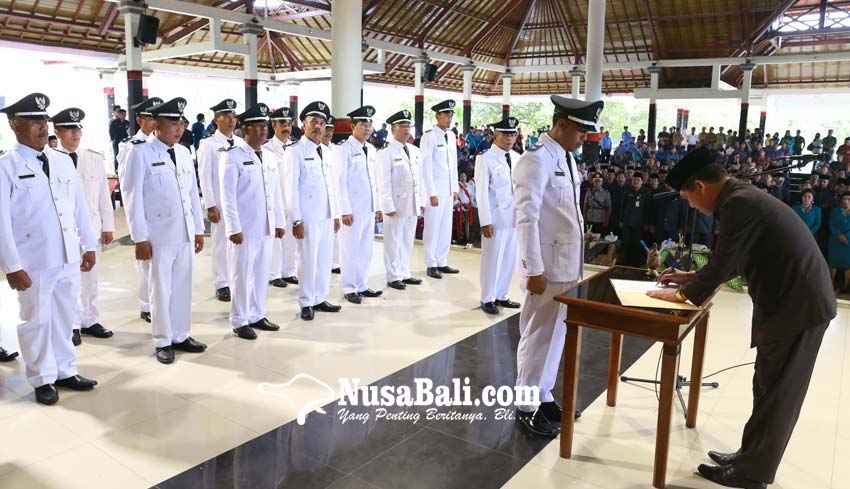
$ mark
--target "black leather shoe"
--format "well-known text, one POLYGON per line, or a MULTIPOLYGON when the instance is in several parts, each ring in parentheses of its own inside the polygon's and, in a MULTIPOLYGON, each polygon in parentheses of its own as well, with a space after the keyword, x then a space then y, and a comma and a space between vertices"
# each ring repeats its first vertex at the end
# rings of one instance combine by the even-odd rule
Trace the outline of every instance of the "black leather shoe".
POLYGON ((530 433, 535 435, 553 438, 560 434, 560 429, 549 422, 539 409, 533 412, 527 412, 517 409, 516 412, 516 422, 520 424, 524 429, 530 433))
POLYGON ((170 364, 174 362, 175 358, 174 350, 170 345, 165 347, 157 347, 155 350, 155 354, 156 358, 160 363, 165 364, 170 364))
POLYGON ((256 332, 248 325, 244 325, 237 328, 233 328, 233 332, 240 338, 248 340, 256 340, 257 336, 256 332))
POLYGON ((496 300, 495 302, 498 306, 506 308, 517 309, 521 307, 522 306, 518 303, 508 299, 504 300, 496 300))
POLYGON ((538 409, 551 423, 561 423, 562 411, 561 406, 555 401, 549 402, 542 402, 538 409))
POLYGON ((481 306, 482 310, 487 314, 494 315, 499 313, 499 310, 495 302, 489 302, 483 303, 482 301, 481 306))
POLYGON ((145 321, 149 323, 151 323, 151 313, 149 312, 141 311, 140 314, 140 318, 145 321))
POLYGON ((113 332, 111 330, 104 328, 100 323, 96 323, 86 328, 81 328, 80 332, 84 335, 87 335, 102 339, 109 338, 113 336, 113 332))
POLYGON ((335 305, 331 304, 326 301, 313 306, 313 309, 323 312, 329 312, 333 313, 338 312, 342 309, 340 305, 335 305))
POLYGON ((427 270, 427 275, 432 278, 437 279, 442 279, 442 273, 435 267, 428 267, 427 270))
POLYGON ((230 292, 229 287, 222 287, 224 288, 217 289, 216 292, 216 297, 219 301, 226 302, 230 302, 231 300, 231 296, 230 292))
POLYGON ((389 282, 386 284, 390 287, 397 290, 404 290, 406 289, 406 285, 401 281, 396 280, 398 281, 389 282))
POLYGON ((314 312, 312 307, 303 307, 301 310, 300 316, 302 320, 310 321, 314 319, 314 312))
POLYGON ((710 458, 719 465, 723 466, 732 464, 735 460, 737 453, 725 453, 714 451, 709 451, 708 454, 709 458, 710 458))
POLYGON ((206 350, 207 347, 208 346, 188 336, 183 342, 177 343, 172 343, 172 349, 193 353, 200 353, 206 350))
POLYGON ((59 401, 59 396, 58 392, 55 387, 51 384, 46 384, 35 388, 35 395, 37 402, 46 405, 52 405, 59 401))
POLYGON ((288 284, 296 285, 299 283, 298 278, 294 276, 289 276, 291 277, 284 277, 282 280, 288 284))
POLYGON ((747 489, 766 489, 767 485, 765 482, 754 481, 744 478, 737 474, 732 466, 716 466, 704 464, 699 464, 698 469, 699 473, 706 479, 722 486, 729 487, 747 489))
POLYGON ((4 348, 0 347, 0 362, 10 362, 14 360, 19 354, 18 352, 11 352, 11 353, 5 350, 4 348))
POLYGON ((55 387, 62 387, 77 391, 87 391, 92 389, 97 385, 97 381, 85 378, 79 375, 75 375, 64 379, 59 379, 54 382, 55 387))
POLYGON ((459 273, 459 270, 448 266, 441 266, 443 267, 438 267, 438 269, 441 273, 448 274, 455 274, 459 273))
POLYGON ((79 329, 73 329, 72 334, 72 342, 74 346, 79 346, 81 343, 81 334, 79 329))
POLYGON ((362 300, 361 296, 357 293, 346 293, 344 297, 349 302, 355 304, 361 304, 362 300))
POLYGON ((280 328, 280 326, 276 324, 271 322, 265 317, 249 325, 252 328, 259 329, 265 331, 278 331, 280 328))
POLYGON ((341 274, 341 268, 339 267, 335 267, 337 268, 332 268, 331 272, 334 274, 341 274))
POLYGON ((422 281, 422 279, 410 277, 402 280, 403 283, 409 285, 421 285, 422 281))
POLYGON ((383 292, 384 291, 374 291, 368 288, 365 290, 357 293, 360 295, 364 297, 370 298, 374 298, 382 296, 383 292))
POLYGON ((275 287, 282 288, 286 288, 289 284, 281 278, 277 278, 270 281, 269 284, 275 287))

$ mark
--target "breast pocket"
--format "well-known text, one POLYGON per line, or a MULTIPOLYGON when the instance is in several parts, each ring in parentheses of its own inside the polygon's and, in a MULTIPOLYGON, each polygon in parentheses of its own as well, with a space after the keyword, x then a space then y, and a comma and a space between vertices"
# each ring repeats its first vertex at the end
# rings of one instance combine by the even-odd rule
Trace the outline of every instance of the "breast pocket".
POLYGON ((149 171, 149 174, 156 185, 157 185, 161 188, 167 184, 171 179, 175 179, 175 170, 174 170, 164 165, 163 166, 151 167, 149 171))
POLYGON ((498 166, 491 174, 491 185, 494 189, 498 189, 507 186, 511 184, 511 180, 509 171, 506 167, 498 166))
POLYGON ((566 282, 575 280, 579 277, 581 262, 581 254, 580 243, 567 234, 557 234, 552 239, 544 241, 542 249, 544 263, 548 265, 550 270, 551 279, 560 282, 566 282))
POLYGON ((567 202, 568 192, 571 192, 570 187, 570 180, 565 176, 555 175, 550 178, 550 191, 557 196, 558 202, 567 202))

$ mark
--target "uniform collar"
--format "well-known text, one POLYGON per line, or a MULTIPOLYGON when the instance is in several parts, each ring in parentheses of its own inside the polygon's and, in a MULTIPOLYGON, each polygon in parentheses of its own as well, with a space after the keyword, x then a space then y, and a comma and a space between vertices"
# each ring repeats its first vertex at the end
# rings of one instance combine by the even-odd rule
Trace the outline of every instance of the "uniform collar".
POLYGON ((277 137, 277 135, 273 135, 272 140, 273 142, 281 147, 285 147, 289 144, 289 140, 285 141, 282 140, 277 137))
MULTIPOLYGON (((69 154, 73 152, 69 150, 60 144, 56 149, 64 153, 69 154)), ((76 151, 74 151, 74 152, 79 154, 81 151, 81 147, 78 147, 76 151)))
POLYGON ((149 143, 152 144, 155 149, 163 151, 168 151, 166 150, 171 149, 174 147, 169 147, 161 141, 152 133, 148 140, 149 143))
POLYGON ((213 135, 212 137, 217 140, 223 142, 227 142, 230 138, 230 140, 234 140, 234 143, 237 139, 237 137, 235 133, 233 133, 231 137, 227 138, 221 131, 216 131, 213 135))
POLYGON ((13 150, 20 153, 25 157, 28 158, 36 159, 39 154, 44 152, 44 150, 39 151, 32 148, 26 145, 17 142, 13 150))
POLYGON ((434 125, 436 126, 433 126, 433 131, 440 136, 442 136, 446 135, 448 131, 444 130, 438 126, 434 125))
POLYGON ((323 146, 321 142, 318 144, 315 143, 306 136, 307 135, 302 135, 301 142, 304 144, 311 145, 312 148, 317 148, 321 146, 323 146))
POLYGON ((543 145, 552 155, 565 160, 567 159, 567 153, 565 149, 556 141, 547 132, 542 135, 538 142, 538 143, 543 145))
POLYGON ((147 140, 150 136, 149 134, 145 134, 140 128, 134 136, 135 139, 140 140, 147 140))

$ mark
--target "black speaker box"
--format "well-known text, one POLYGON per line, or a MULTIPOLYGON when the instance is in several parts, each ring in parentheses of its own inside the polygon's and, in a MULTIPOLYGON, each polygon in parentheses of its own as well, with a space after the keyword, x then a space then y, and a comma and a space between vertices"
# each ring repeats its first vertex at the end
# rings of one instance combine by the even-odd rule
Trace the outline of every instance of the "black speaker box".
POLYGON ((140 17, 137 35, 137 39, 140 44, 156 44, 158 35, 158 31, 160 20, 158 17, 142 14, 140 17))
POLYGON ((438 70, 437 65, 428 63, 424 65, 423 76, 423 81, 427 82, 431 82, 435 80, 436 76, 438 70))

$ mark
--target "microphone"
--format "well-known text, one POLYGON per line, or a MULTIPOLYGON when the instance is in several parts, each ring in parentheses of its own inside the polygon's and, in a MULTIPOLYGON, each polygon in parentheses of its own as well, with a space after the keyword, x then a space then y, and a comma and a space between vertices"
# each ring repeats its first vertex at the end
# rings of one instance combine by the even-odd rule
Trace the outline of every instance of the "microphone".
POLYGON ((811 161, 819 161, 823 159, 823 155, 817 154, 812 154, 808 155, 795 155, 779 157, 773 160, 790 160, 811 161))
POLYGON ((651 199, 656 200, 668 198, 676 196, 680 196, 678 191, 669 191, 667 192, 663 192, 653 195, 651 199))

